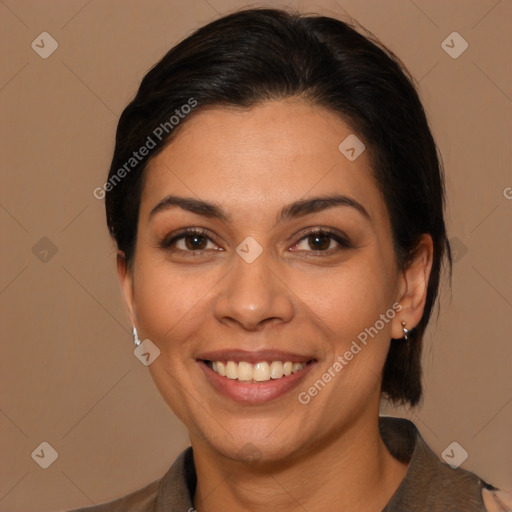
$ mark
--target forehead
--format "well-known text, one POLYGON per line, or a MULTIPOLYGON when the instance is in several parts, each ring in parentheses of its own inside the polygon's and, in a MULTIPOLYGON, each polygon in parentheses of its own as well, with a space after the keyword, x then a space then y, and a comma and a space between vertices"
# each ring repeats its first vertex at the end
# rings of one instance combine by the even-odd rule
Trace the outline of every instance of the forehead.
POLYGON ((141 208, 141 219, 161 200, 169 194, 198 198, 223 204, 227 211, 238 211, 241 219, 248 214, 274 213, 285 204, 310 196, 339 193, 353 197, 363 204, 373 219, 386 214, 385 205, 372 175, 369 151, 365 150, 352 162, 338 147, 348 137, 357 136, 341 117, 321 107, 313 106, 301 100, 269 101, 245 110, 221 107, 207 108, 196 112, 185 123, 170 144, 147 165, 141 208))

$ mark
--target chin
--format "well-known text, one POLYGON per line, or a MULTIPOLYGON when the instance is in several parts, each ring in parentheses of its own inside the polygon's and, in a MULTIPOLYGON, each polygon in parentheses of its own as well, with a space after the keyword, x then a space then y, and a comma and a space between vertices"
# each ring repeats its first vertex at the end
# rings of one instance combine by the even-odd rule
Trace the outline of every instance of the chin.
POLYGON ((277 432, 279 423, 272 422, 266 429, 260 424, 258 430, 250 429, 231 429, 227 428, 215 439, 208 440, 209 444, 216 452, 229 459, 245 463, 257 465, 263 465, 267 463, 276 463, 280 461, 287 460, 300 448, 301 444, 300 440, 294 434, 288 430, 280 435, 275 432, 277 432), (232 432, 234 436, 231 436, 226 432, 232 432))

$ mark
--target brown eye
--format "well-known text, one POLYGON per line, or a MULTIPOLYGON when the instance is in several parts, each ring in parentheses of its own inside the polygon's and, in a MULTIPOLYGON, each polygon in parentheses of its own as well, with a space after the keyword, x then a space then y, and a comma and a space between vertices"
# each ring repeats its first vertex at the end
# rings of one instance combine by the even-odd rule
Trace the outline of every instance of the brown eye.
POLYGON ((193 235, 188 235, 183 238, 186 248, 190 250, 205 250, 207 243, 207 237, 200 235, 195 234, 193 235))
POLYGON ((292 250, 295 252, 316 253, 331 253, 352 247, 352 246, 348 239, 340 232, 332 232, 325 228, 323 229, 315 229, 308 232, 294 245, 292 250))
POLYGON ((198 251, 204 251, 210 249, 218 249, 218 247, 206 231, 197 229, 189 229, 170 237, 167 237, 162 240, 159 245, 163 249, 174 252, 191 253, 198 251))
POLYGON ((328 249, 332 240, 332 237, 322 234, 312 234, 314 235, 309 235, 308 240, 309 246, 314 250, 324 250, 328 249))

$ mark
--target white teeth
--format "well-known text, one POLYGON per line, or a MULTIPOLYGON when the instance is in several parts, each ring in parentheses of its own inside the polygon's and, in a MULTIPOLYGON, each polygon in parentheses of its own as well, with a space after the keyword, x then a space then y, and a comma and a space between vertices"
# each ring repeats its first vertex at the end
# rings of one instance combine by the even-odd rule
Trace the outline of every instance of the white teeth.
POLYGON ((251 364, 246 362, 239 362, 238 367, 238 379, 242 381, 248 381, 252 380, 253 376, 253 369, 251 364))
POLYGON ((275 361, 271 363, 270 368, 270 378, 275 379, 277 379, 283 377, 284 371, 283 365, 281 361, 275 361))
POLYGON ((253 370, 253 380, 258 381, 266 381, 270 380, 270 371, 269 364, 266 362, 259 362, 254 365, 253 370))
POLYGON ((238 378, 238 365, 233 361, 228 361, 226 365, 225 376, 228 378, 233 379, 233 380, 238 378))
POLYGON ((268 362, 264 361, 253 364, 243 361, 239 362, 231 361, 224 362, 220 361, 212 361, 212 367, 213 371, 232 380, 265 382, 274 379, 278 379, 301 371, 307 365, 304 363, 297 363, 277 361, 268 362))
POLYGON ((293 363, 292 369, 292 373, 296 373, 301 370, 304 366, 303 364, 299 363, 293 363))

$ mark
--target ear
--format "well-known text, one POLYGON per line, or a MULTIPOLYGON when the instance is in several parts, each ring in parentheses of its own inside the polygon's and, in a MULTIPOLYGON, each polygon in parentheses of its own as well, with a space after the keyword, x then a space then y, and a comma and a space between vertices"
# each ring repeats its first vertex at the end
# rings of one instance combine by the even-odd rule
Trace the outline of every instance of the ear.
POLYGON ((393 320, 392 331, 392 339, 399 339, 403 337, 402 320, 406 323, 405 327, 410 330, 414 328, 420 321, 422 317, 426 300, 429 279, 432 266, 433 256, 433 242, 431 236, 427 234, 423 234, 418 242, 414 257, 408 266, 402 273, 399 286, 398 303, 403 307, 393 320))
POLYGON ((123 251, 117 251, 117 272, 120 286, 125 305, 127 309, 131 324, 132 325, 136 325, 136 317, 134 300, 133 277, 133 272, 127 264, 125 255, 123 251))

